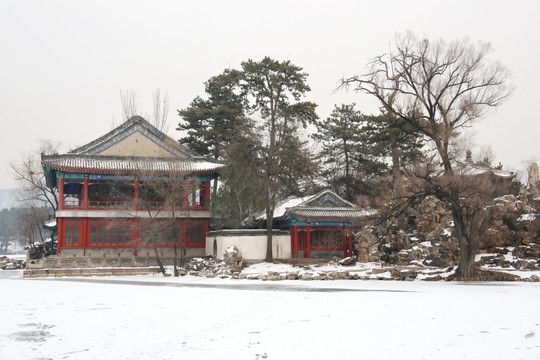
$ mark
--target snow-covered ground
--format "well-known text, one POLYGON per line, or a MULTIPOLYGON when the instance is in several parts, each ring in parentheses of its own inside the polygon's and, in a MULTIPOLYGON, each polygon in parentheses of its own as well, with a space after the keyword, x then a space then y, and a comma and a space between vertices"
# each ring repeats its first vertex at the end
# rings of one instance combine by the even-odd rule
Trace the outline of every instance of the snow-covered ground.
POLYGON ((0 359, 295 359, 540 359, 540 283, 490 283, 359 281, 291 281, 269 282, 249 280, 211 279, 188 276, 181 278, 164 278, 160 276, 103 277, 99 278, 21 279, 21 272, 0 272, 0 359))

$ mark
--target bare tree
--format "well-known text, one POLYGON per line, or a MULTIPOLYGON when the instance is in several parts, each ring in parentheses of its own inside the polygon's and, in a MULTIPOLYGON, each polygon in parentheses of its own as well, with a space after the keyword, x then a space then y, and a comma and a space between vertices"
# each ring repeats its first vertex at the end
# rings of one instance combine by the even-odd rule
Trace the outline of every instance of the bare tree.
POLYGON ((138 103, 137 100, 137 95, 135 90, 130 89, 125 91, 120 90, 120 95, 123 117, 123 121, 125 121, 136 115, 139 115, 138 103))
POLYGON ((162 132, 167 133, 169 125, 168 125, 167 121, 170 105, 168 93, 167 91, 162 95, 160 88, 156 88, 152 93, 153 107, 153 115, 152 120, 154 126, 162 132))
MULTIPOLYGON (((41 227, 47 218, 54 218, 58 207, 58 194, 57 189, 48 186, 41 163, 40 154, 57 154, 60 148, 60 143, 45 140, 41 140, 38 153, 34 153, 23 159, 18 163, 14 163, 10 164, 15 178, 19 185, 19 191, 17 195, 18 202, 25 208, 30 209, 31 214, 40 214, 39 218, 41 221, 42 213, 52 212, 46 216, 41 223, 36 222, 37 217, 28 215, 20 217, 20 222, 26 219, 28 223, 29 228, 24 230, 29 235, 31 227, 38 227, 34 230, 41 234, 41 227)), ((52 241, 50 252, 54 246, 52 241)))
POLYGON ((42 167, 41 162, 40 154, 57 154, 61 146, 61 144, 42 139, 37 153, 30 154, 27 158, 22 159, 20 163, 10 163, 14 175, 14 179, 18 182, 20 189, 18 197, 18 201, 25 204, 32 203, 41 204, 41 206, 48 207, 53 210, 53 216, 58 207, 58 200, 56 190, 48 186, 42 167))
POLYGON ((30 249, 29 254, 32 259, 43 257, 43 248, 39 248, 36 245, 38 242, 42 244, 45 240, 45 235, 42 227, 43 223, 47 220, 48 216, 44 208, 32 205, 28 207, 22 208, 17 217, 17 225, 20 235, 21 235, 28 240, 29 248, 30 249))
MULTIPOLYGON (((152 93, 152 112, 151 116, 147 116, 147 118, 151 119, 151 122, 156 128, 165 133, 168 131, 168 117, 170 106, 168 91, 162 92, 160 88, 156 88, 152 93)), ((135 90, 130 89, 125 91, 121 90, 120 92, 120 96, 122 111, 122 122, 127 120, 136 115, 143 115, 137 99, 137 94, 135 90)), ((115 122, 113 117, 113 127, 119 126, 115 122)))
POLYGON ((172 245, 174 252, 173 269, 174 267, 174 276, 179 276, 178 265, 184 266, 184 255, 187 245, 187 235, 192 206, 205 195, 200 192, 200 182, 185 179, 186 173, 176 169, 170 164, 167 172, 159 173, 142 169, 136 172, 135 176, 139 185, 139 197, 134 199, 133 181, 119 182, 113 190, 115 197, 124 199, 126 211, 131 216, 133 208, 144 212, 145 216, 138 216, 142 229, 142 236, 141 241, 145 244, 149 244, 153 249, 155 258, 161 272, 165 275, 166 271, 161 257, 158 250, 162 245, 168 248, 172 245), (180 219, 189 219, 181 223, 180 219), (182 228, 182 224, 187 225, 182 228))
POLYGON ((141 222, 143 227, 143 240, 152 244, 156 260, 163 274, 165 274, 163 263, 158 252, 157 244, 166 239, 173 242, 174 256, 174 275, 178 276, 177 264, 178 262, 178 248, 182 249, 181 256, 185 247, 185 241, 180 241, 180 228, 176 221, 176 216, 182 207, 183 201, 182 193, 184 194, 182 182, 171 181, 171 179, 157 181, 151 178, 145 178, 144 175, 141 179, 141 189, 140 206, 142 210, 146 211, 147 217, 141 218, 141 222))
POLYGON ((395 47, 391 52, 378 56, 370 62, 368 73, 342 80, 342 87, 352 86, 355 90, 369 94, 377 98, 382 106, 382 110, 407 122, 433 143, 443 169, 444 185, 434 184, 438 196, 449 204, 452 211, 456 233, 460 246, 460 262, 455 276, 459 278, 472 278, 474 274, 474 257, 478 244, 477 232, 481 226, 480 209, 475 210, 464 204, 462 196, 462 176, 455 173, 454 166, 455 162, 451 155, 451 142, 464 128, 473 125, 477 119, 483 117, 490 108, 501 105, 511 91, 507 84, 509 73, 500 63, 489 61, 490 45, 482 42, 474 44, 467 40, 456 41, 449 43, 441 40, 433 41, 426 39, 420 40, 410 33, 403 37, 398 37, 395 47))

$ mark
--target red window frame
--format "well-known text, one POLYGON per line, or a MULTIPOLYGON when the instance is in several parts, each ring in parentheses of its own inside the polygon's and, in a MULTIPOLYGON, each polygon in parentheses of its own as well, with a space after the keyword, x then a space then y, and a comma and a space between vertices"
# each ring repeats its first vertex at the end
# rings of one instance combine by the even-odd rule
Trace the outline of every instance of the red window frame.
POLYGON ((82 238, 83 221, 78 218, 65 218, 63 224, 63 231, 62 248, 76 248, 83 247, 83 236, 82 238))

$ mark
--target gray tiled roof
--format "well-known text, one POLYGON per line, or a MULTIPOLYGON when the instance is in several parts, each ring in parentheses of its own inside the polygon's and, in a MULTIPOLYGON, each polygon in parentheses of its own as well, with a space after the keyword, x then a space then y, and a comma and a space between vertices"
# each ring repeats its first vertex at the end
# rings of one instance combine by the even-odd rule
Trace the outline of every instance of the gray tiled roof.
POLYGON ((225 165, 204 159, 186 160, 186 159, 152 158, 122 157, 112 156, 102 156, 80 155, 64 154, 66 155, 58 155, 42 156, 42 163, 49 167, 69 172, 74 171, 83 170, 91 172, 141 172, 145 171, 160 172, 210 173, 220 171, 225 165))
MULTIPOLYGON (((374 217, 378 215, 378 211, 373 209, 361 209, 340 197, 334 192, 330 190, 324 190, 317 194, 299 198, 291 196, 276 205, 274 213, 274 220, 289 216, 301 218, 316 218, 321 219, 325 218, 342 219, 365 219, 374 217)), ((255 218, 260 219, 266 219, 266 213, 262 212, 255 218)))
POLYGON ((358 210, 347 208, 294 208, 289 210, 285 213, 293 216, 305 218, 356 218, 358 219, 363 218, 367 218, 375 216, 379 213, 375 210, 358 210))
POLYGON ((97 155, 108 147, 117 143, 135 132, 140 132, 157 144, 176 156, 182 158, 200 158, 202 157, 160 131, 140 116, 134 116, 117 127, 108 133, 89 143, 73 150, 68 154, 81 155, 97 155))
POLYGON ((218 162, 207 159, 190 150, 154 127, 140 116, 134 116, 113 130, 97 139, 66 154, 42 155, 42 164, 50 168, 67 172, 113 173, 158 172, 169 173, 173 172, 189 174, 211 174, 223 169, 224 165, 218 162), (167 153, 171 157, 149 157, 134 153, 133 156, 101 155, 108 149, 135 133, 140 133, 167 153))

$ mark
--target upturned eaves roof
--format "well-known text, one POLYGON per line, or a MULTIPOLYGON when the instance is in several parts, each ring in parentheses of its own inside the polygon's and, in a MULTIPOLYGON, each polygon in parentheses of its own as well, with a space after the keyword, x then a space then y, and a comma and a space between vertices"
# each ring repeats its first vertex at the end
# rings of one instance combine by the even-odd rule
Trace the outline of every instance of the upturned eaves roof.
POLYGON ((217 172, 223 168, 223 164, 203 159, 181 159, 159 158, 148 158, 105 156, 77 155, 66 154, 62 155, 42 156, 42 164, 51 168, 68 172, 76 172, 82 170, 88 172, 127 173, 161 172, 165 173, 174 172, 190 174, 200 174, 217 172))

